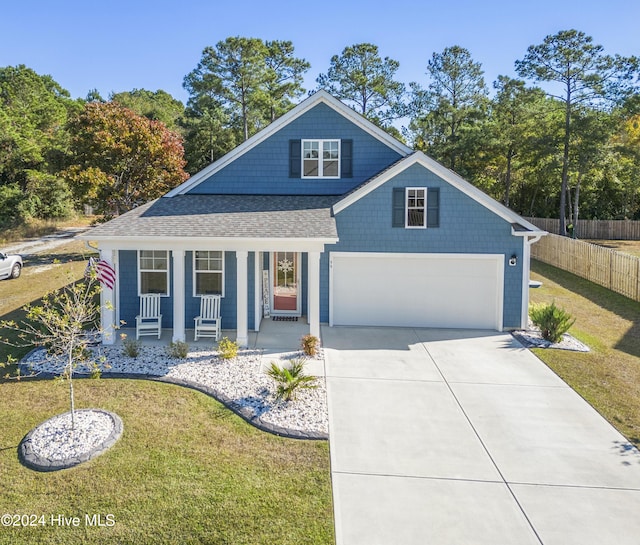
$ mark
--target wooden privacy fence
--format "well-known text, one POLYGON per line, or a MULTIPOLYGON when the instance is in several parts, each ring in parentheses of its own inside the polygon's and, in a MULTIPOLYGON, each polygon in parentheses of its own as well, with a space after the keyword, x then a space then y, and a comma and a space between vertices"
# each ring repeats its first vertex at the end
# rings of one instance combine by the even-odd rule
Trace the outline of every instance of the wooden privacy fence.
MULTIPOLYGON (((576 235, 578 239, 617 240, 640 240, 640 221, 628 220, 579 220, 576 235)), ((530 217, 526 219, 538 227, 550 233, 558 234, 559 220, 555 218, 532 218, 530 217)))
POLYGON ((640 301, 640 258, 582 241, 556 235, 548 234, 532 245, 532 257, 577 275, 636 301, 640 301))

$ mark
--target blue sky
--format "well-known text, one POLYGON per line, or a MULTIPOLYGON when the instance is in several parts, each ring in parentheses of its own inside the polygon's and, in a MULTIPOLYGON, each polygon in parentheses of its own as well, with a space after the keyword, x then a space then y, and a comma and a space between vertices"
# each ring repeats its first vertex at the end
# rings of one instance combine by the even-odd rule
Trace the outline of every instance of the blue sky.
POLYGON ((379 0, 303 1, 272 1, 128 0, 112 0, 100 3, 70 0, 12 0, 0 8, 0 66, 24 64, 41 74, 49 74, 76 98, 85 96, 90 89, 97 88, 105 98, 109 93, 141 88, 152 90, 163 89, 185 103, 189 96, 182 87, 183 77, 197 65, 203 49, 231 35, 293 41, 297 56, 306 58, 312 66, 305 80, 307 89, 313 88, 318 74, 327 71, 331 55, 340 53, 345 46, 365 42, 377 44, 381 54, 401 62, 398 77, 401 81, 426 83, 425 68, 431 55, 455 44, 468 48, 475 60, 482 63, 488 86, 501 74, 514 76, 514 61, 523 57, 529 45, 540 43, 546 35, 574 27, 590 35, 611 54, 640 55, 640 37, 638 30, 640 3, 629 0, 592 1, 588 0, 481 1, 455 0, 448 2, 398 0, 385 2, 379 0))

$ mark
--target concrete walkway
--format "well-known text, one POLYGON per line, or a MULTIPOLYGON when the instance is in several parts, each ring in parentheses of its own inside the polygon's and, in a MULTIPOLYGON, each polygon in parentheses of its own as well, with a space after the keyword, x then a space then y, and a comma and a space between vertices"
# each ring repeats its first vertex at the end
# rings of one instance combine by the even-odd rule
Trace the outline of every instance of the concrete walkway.
POLYGON ((426 545, 511 545, 636 544, 640 542, 640 453, 564 382, 507 334, 494 332, 379 328, 322 328, 326 359, 332 472, 337 545, 426 545))

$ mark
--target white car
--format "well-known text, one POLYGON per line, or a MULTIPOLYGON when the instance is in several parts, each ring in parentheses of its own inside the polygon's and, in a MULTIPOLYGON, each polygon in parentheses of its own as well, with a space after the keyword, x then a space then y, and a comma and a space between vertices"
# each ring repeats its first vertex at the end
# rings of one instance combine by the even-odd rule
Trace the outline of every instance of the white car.
POLYGON ((0 252, 0 279, 8 278, 15 279, 20 276, 23 265, 22 259, 20 255, 11 255, 0 252))

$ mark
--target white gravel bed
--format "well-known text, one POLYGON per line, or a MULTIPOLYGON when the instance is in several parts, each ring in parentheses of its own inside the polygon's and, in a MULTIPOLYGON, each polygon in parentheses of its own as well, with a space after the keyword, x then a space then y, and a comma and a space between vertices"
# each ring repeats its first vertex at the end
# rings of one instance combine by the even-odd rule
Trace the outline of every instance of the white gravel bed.
MULTIPOLYGON (((143 346, 137 359, 125 356, 121 346, 94 348, 98 368, 105 374, 120 373, 148 375, 183 381, 213 389, 222 394, 243 408, 247 408, 263 422, 295 431, 328 434, 328 417, 325 379, 319 376, 316 381, 317 388, 298 391, 296 400, 288 402, 279 402, 275 399, 276 383, 260 369, 262 352, 257 350, 240 351, 238 356, 230 361, 217 358, 217 352, 212 348, 191 347, 186 359, 173 359, 168 356, 165 347, 155 346, 143 346)), ((63 370, 64 362, 49 358, 44 350, 38 350, 23 361, 23 372, 40 372, 58 374, 63 370)), ((82 363, 75 369, 76 373, 90 373, 90 367, 82 363)), ((303 353, 297 353, 297 357, 301 357, 303 353)))
POLYGON ((73 458, 81 458, 106 441, 114 429, 114 422, 107 413, 95 411, 75 411, 75 428, 72 428, 72 422, 71 413, 62 414, 51 418, 34 429, 31 435, 31 447, 34 454, 39 457, 53 461, 64 461, 73 458))
POLYGON ((583 352, 590 352, 589 347, 566 332, 558 343, 552 343, 542 338, 541 332, 530 324, 529 329, 513 331, 512 334, 518 340, 527 348, 547 348, 583 352))

